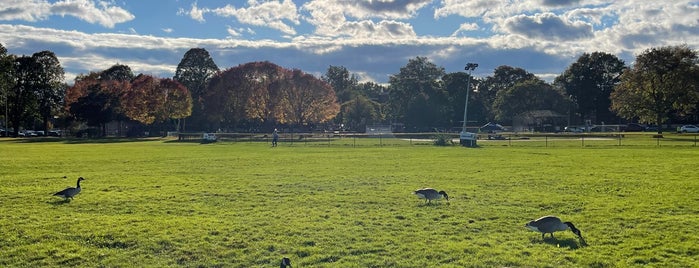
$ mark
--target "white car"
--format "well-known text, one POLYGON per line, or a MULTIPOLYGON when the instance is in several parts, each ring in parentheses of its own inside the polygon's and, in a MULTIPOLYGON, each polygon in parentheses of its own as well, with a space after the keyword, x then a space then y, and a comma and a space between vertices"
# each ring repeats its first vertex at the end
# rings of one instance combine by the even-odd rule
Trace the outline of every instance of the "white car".
POLYGON ((689 133, 687 132, 694 133, 699 133, 699 127, 698 127, 694 125, 684 125, 680 128, 680 132, 685 133, 689 133))

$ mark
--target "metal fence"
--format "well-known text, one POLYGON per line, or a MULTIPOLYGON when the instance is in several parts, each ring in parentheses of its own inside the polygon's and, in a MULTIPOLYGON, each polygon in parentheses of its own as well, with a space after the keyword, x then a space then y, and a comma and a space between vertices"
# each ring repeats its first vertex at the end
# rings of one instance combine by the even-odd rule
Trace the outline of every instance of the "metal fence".
MULTIPOLYGON (((698 147, 699 143, 699 136, 695 133, 688 134, 678 133, 645 133, 605 132, 603 133, 522 133, 478 134, 477 147, 505 146, 512 147, 618 147, 641 146, 645 147, 660 146, 698 147)), ((459 146, 458 133, 380 133, 376 134, 352 133, 279 133, 279 146, 323 146, 354 147, 381 146, 434 146, 439 139, 446 140, 447 146, 459 146)), ((271 143, 273 135, 262 133, 215 133, 217 142, 240 142, 271 143)), ((203 133, 182 133, 178 135, 178 141, 203 142, 203 133)))

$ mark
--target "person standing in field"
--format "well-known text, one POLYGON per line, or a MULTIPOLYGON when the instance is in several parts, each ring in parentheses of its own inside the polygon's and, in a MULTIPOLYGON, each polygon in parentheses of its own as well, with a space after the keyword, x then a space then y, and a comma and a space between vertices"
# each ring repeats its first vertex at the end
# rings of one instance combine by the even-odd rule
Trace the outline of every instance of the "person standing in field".
POLYGON ((272 147, 276 147, 277 145, 277 144, 279 137, 277 130, 278 129, 274 129, 273 133, 272 146, 272 147))

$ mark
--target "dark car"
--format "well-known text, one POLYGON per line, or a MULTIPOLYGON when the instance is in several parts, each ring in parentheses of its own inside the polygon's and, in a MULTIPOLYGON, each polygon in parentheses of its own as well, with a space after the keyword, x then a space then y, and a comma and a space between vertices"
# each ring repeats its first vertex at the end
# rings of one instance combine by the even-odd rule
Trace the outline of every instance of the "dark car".
POLYGON ((646 127, 643 125, 635 123, 630 123, 628 124, 627 124, 624 130, 626 132, 642 132, 646 130, 646 127))

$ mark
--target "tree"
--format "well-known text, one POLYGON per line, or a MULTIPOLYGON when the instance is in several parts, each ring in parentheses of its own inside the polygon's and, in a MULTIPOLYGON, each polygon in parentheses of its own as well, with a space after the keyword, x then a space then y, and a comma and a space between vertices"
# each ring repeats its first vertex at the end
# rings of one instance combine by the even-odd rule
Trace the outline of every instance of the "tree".
MULTIPOLYGON (((621 83, 615 87, 611 95, 611 109, 623 118, 630 119, 637 119, 643 123, 653 123, 661 126, 669 117, 673 113, 690 113, 695 109, 699 98, 699 69, 697 52, 684 45, 680 46, 671 46, 649 49, 636 57, 636 61, 632 68, 625 70, 621 76, 621 83)), ((662 133, 662 128, 658 128, 658 133, 662 133)))
POLYGON ((357 93, 356 88, 358 84, 358 78, 354 75, 349 72, 345 67, 341 66, 330 66, 325 73, 321 78, 325 82, 329 83, 335 92, 339 103, 343 103, 348 101, 354 98, 357 93))
MULTIPOLYGON (((344 66, 330 66, 321 78, 324 81, 330 84, 334 91, 337 98, 337 102, 342 105, 346 102, 354 98, 359 92, 357 91, 358 81, 357 77, 349 72, 344 66)), ((343 109, 340 109, 340 113, 336 117, 334 122, 337 124, 344 122, 344 116, 343 109)))
POLYGON ((238 127, 247 122, 259 126, 271 127, 274 123, 289 124, 304 124, 324 122, 334 117, 339 109, 335 95, 330 85, 312 76, 297 70, 288 70, 269 62, 251 62, 223 71, 212 78, 204 98, 204 106, 211 120, 224 127, 238 127))
POLYGON ((595 52, 591 54, 586 53, 579 57, 577 61, 569 66, 563 73, 555 79, 554 85, 563 89, 566 93, 576 105, 572 106, 577 111, 569 111, 572 113, 579 114, 581 118, 585 119, 590 118, 597 122, 601 121, 614 122, 616 117, 610 110, 611 103, 609 98, 613 89, 619 82, 619 78, 625 68, 624 62, 615 56, 611 54, 600 52, 595 52))
POLYGON ((381 104, 378 103, 371 100, 367 97, 363 95, 357 95, 355 98, 342 104, 341 107, 342 114, 345 114, 344 119, 342 122, 346 128, 357 131, 364 130, 367 124, 371 124, 376 123, 382 119, 381 110, 381 104))
POLYGON ((2 98, 0 100, 0 105, 2 105, 3 120, 3 124, 4 128, 8 128, 9 105, 8 103, 10 96, 11 90, 14 86, 14 65, 15 59, 13 55, 7 55, 7 50, 0 42, 0 94, 2 98))
POLYGON ((287 83, 281 83, 281 92, 282 100, 280 108, 282 116, 278 119, 280 123, 291 123, 299 126, 314 123, 323 123, 335 117, 339 111, 339 106, 334 92, 329 84, 297 69, 294 69, 285 81, 287 83))
POLYGON ((131 83, 130 90, 126 92, 122 95, 121 102, 125 115, 130 119, 148 125, 158 122, 164 122, 168 120, 185 118, 191 113, 192 102, 189 93, 185 87, 180 83, 171 79, 161 79, 148 75, 140 74, 131 83))
POLYGON ((66 86, 63 82, 64 78, 64 71, 54 53, 50 51, 42 51, 32 55, 32 59, 36 62, 34 73, 35 80, 33 83, 33 88, 38 104, 39 113, 43 122, 43 130, 48 134, 50 120, 62 104, 62 100, 65 95, 66 86))
POLYGON ((438 67, 433 63, 429 62, 426 57, 417 57, 414 59, 410 59, 407 65, 400 68, 400 73, 390 76, 389 81, 390 84, 389 89, 391 114, 394 120, 405 123, 406 128, 414 130, 425 130, 435 126, 442 126, 446 124, 446 115, 448 109, 446 103, 446 95, 443 89, 441 78, 445 75, 444 68, 438 67))
MULTIPOLYGON (((464 72, 456 72, 447 74, 441 79, 444 83, 444 88, 448 98, 448 112, 449 124, 452 126, 461 126, 463 120, 467 87, 470 82, 471 88, 478 88, 479 81, 472 77, 469 83, 469 74, 464 72)), ((476 93, 472 91, 469 95, 469 103, 468 110, 469 118, 477 118, 486 119, 485 110, 476 93)), ((489 102, 488 106, 493 106, 489 102)))
POLYGON ((557 90, 547 83, 537 78, 517 83, 507 89, 499 91, 493 106, 496 113, 495 119, 504 122, 513 120, 515 116, 521 115, 529 111, 548 110, 561 113, 567 110, 568 103, 562 92, 557 90))
POLYGON ((105 70, 97 73, 93 72, 87 75, 80 75, 76 77, 74 85, 70 87, 66 90, 65 104, 66 110, 76 118, 87 121, 89 126, 96 126, 101 128, 102 136, 106 135, 106 124, 114 120, 126 120, 127 118, 124 114, 124 110, 121 102, 123 98, 122 95, 130 90, 133 73, 129 66, 117 64, 105 70))
POLYGON ((19 129, 22 122, 34 117, 36 113, 36 96, 32 90, 32 84, 35 79, 36 62, 32 57, 26 56, 16 57, 14 64, 14 84, 8 95, 9 117, 13 127, 13 131, 15 136, 19 133, 19 129))
POLYGON ((191 115, 189 122, 192 127, 201 129, 205 120, 205 116, 203 115, 202 102, 201 97, 206 93, 207 85, 212 77, 219 72, 219 68, 215 63, 208 52, 203 48, 193 48, 187 51, 178 65, 175 75, 173 79, 184 85, 188 90, 193 101, 193 105, 191 115))
POLYGON ((202 98, 205 111, 208 116, 207 119, 215 124, 217 128, 224 127, 238 128, 247 123, 271 125, 275 120, 281 98, 277 87, 271 86, 281 80, 284 72, 281 67, 269 62, 251 62, 231 68, 219 73, 212 78, 206 91, 202 98))
POLYGON ((539 79, 534 75, 521 68, 517 68, 505 65, 495 68, 493 76, 486 77, 486 78, 478 84, 478 94, 475 95, 477 103, 481 103, 481 106, 487 111, 483 112, 486 116, 487 121, 492 121, 496 120, 498 111, 493 107, 498 94, 500 91, 509 89, 518 83, 534 79, 539 79))

